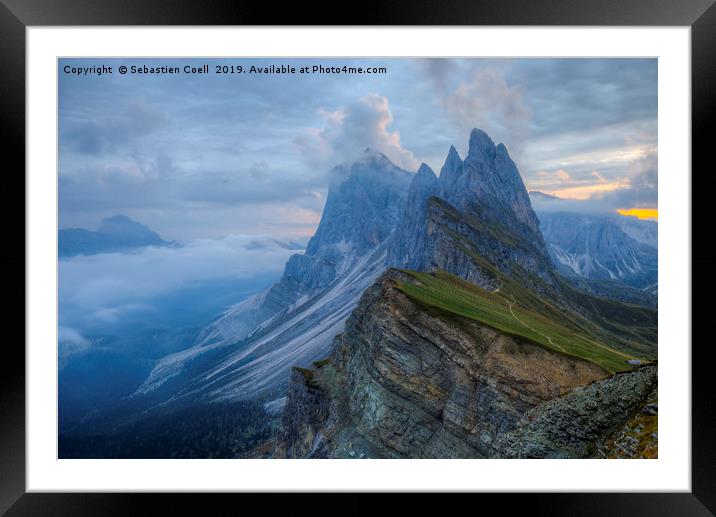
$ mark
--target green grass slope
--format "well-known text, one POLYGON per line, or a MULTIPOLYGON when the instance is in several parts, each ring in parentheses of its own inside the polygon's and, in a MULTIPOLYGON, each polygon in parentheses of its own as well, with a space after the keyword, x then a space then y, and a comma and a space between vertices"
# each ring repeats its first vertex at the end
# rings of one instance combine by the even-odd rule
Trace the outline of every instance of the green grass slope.
POLYGON ((611 348, 641 358, 656 359, 657 353, 658 324, 657 311, 652 308, 608 300, 577 289, 558 274, 554 274, 555 285, 548 285, 545 281, 526 271, 515 263, 511 263, 510 275, 503 273, 483 257, 471 251, 465 244, 464 240, 457 239, 456 243, 459 249, 468 255, 475 264, 499 281, 503 295, 511 296, 520 306, 538 313, 553 321, 558 322, 573 331, 601 343, 608 343, 611 348))
POLYGON ((418 303, 439 309, 448 315, 454 315, 478 321, 505 333, 525 339, 553 351, 587 360, 600 366, 611 373, 631 369, 626 360, 636 358, 646 360, 650 357, 635 355, 623 350, 619 350, 594 337, 588 328, 591 322, 585 322, 578 316, 562 311, 530 291, 519 287, 516 283, 503 278, 503 283, 497 291, 491 292, 446 272, 426 273, 403 271, 414 278, 414 282, 401 281, 397 283, 398 288, 418 303))

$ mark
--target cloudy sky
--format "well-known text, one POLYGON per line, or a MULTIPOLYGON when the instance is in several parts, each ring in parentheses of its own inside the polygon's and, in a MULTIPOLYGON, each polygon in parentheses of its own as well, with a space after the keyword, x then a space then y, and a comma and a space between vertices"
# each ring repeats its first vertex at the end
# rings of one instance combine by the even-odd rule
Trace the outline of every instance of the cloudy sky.
POLYGON ((657 206, 657 60, 646 59, 511 59, 231 60, 82 60, 59 60, 59 193, 60 227, 95 228, 102 218, 123 213, 149 226, 166 239, 186 240, 251 234, 281 237, 310 236, 319 222, 331 166, 353 159, 365 147, 377 148, 402 167, 414 171, 423 160, 438 172, 452 143, 464 157, 470 128, 482 128, 497 142, 504 142, 517 164, 527 187, 571 200, 569 206, 588 211, 657 206), (387 74, 359 75, 296 74, 292 75, 120 75, 115 72, 121 64, 182 66, 189 64, 265 65, 269 64, 386 66, 387 74), (115 74, 79 76, 62 72, 65 66, 92 66, 113 65, 115 74))
MULTIPOLYGON (((202 324, 225 307, 277 280, 289 255, 298 251, 318 225, 332 166, 354 159, 366 147, 376 148, 402 167, 414 172, 423 160, 438 172, 452 144, 465 156, 470 128, 479 127, 507 146, 528 188, 564 198, 557 207, 586 212, 640 207, 657 208, 657 60, 608 59, 421 60, 407 59, 337 60, 81 60, 59 60, 59 226, 95 229, 103 218, 123 213, 157 231, 164 239, 180 241, 180 246, 76 257, 60 260, 60 339, 72 354, 89 346, 88 334, 124 333, 131 328, 202 324), (386 74, 356 75, 214 75, 117 75, 119 65, 182 66, 213 65, 371 66, 386 67, 386 74), (110 65, 116 73, 80 76, 64 73, 65 66, 82 67, 110 65)), ((555 202, 535 198, 547 210, 555 202)))

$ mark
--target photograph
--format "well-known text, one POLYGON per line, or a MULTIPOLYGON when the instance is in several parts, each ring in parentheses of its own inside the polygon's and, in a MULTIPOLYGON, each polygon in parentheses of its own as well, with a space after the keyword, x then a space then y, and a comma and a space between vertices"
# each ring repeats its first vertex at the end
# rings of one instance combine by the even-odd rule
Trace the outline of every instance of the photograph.
POLYGON ((48 170, 47 182, 57 181, 57 453, 59 459, 658 459, 658 170, 659 60, 655 57, 334 57, 58 57, 57 62, 57 176, 48 170))

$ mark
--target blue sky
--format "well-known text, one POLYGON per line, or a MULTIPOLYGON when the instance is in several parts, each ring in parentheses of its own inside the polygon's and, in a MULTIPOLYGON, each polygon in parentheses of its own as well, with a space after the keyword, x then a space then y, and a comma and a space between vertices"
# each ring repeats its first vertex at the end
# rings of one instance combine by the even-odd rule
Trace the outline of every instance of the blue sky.
POLYGON ((415 171, 422 160, 438 172, 452 143, 464 157, 470 128, 482 128, 497 142, 504 142, 519 168, 527 187, 570 199, 570 208, 587 211, 613 211, 617 208, 657 207, 657 63, 655 59, 316 59, 226 60, 62 59, 59 64, 59 197, 60 227, 95 228, 102 218, 123 213, 149 226, 166 239, 220 238, 228 235, 307 236, 313 233, 324 204, 330 167, 353 158, 366 147, 376 148, 405 169, 415 171), (65 65, 80 66, 136 64, 181 66, 201 63, 251 66, 268 64, 385 66, 389 73, 376 75, 106 75, 80 77, 62 72, 65 65))

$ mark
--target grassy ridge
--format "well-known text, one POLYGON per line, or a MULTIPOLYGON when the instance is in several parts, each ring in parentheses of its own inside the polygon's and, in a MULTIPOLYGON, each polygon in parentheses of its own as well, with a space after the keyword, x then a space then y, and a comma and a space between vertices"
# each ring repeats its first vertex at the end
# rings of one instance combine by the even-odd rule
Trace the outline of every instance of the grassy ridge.
POLYGON ((474 263, 496 279, 501 287, 501 293, 517 301, 517 305, 542 315, 550 320, 558 322, 569 330, 600 343, 609 343, 610 347, 622 352, 641 358, 656 359, 657 351, 657 313, 655 309, 612 301, 588 294, 573 287, 558 275, 554 275, 559 286, 549 286, 541 279, 512 263, 511 276, 507 276, 496 268, 481 256, 471 251, 465 244, 458 239, 460 249, 469 256, 474 263), (543 291, 542 295, 536 294, 535 289, 543 291), (572 309, 566 310, 566 305, 571 305, 572 309))
POLYGON ((515 286, 509 285, 510 289, 493 292, 486 290, 446 272, 428 273, 405 271, 418 282, 398 282, 398 288, 419 303, 438 308, 449 313, 479 321, 503 332, 523 338, 553 351, 585 359, 598 365, 611 373, 631 369, 625 361, 635 356, 615 349, 595 340, 581 331, 577 321, 570 321, 566 315, 542 300, 539 308, 540 301, 535 294, 527 292, 528 298, 519 300, 512 291, 515 286))
POLYGON ((588 310, 592 321, 615 337, 628 340, 631 350, 635 353, 655 358, 656 347, 648 345, 658 341, 658 315, 656 309, 622 303, 590 295, 574 287, 567 281, 561 277, 557 277, 560 283, 561 291, 566 299, 583 307, 588 310))

